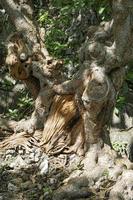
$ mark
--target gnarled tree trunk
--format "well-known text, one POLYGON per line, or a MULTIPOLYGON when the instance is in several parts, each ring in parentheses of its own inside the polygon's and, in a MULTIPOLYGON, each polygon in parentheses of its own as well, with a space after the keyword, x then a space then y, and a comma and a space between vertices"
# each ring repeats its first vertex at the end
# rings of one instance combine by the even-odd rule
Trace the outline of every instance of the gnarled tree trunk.
MULTIPOLYGON (((133 28, 131 22, 133 15, 133 5, 132 1, 116 0, 112 1, 113 15, 113 20, 110 22, 104 22, 98 26, 93 26, 89 27, 88 38, 81 48, 80 57, 80 63, 81 69, 78 75, 70 81, 65 82, 64 77, 58 82, 59 75, 53 73, 53 72, 61 70, 57 68, 59 63, 55 65, 55 60, 48 62, 50 60, 46 49, 42 44, 41 38, 39 35, 39 29, 33 21, 31 1, 27 1, 25 4, 28 16, 23 12, 23 8, 21 0, 17 2, 14 0, 1 0, 0 3, 9 15, 16 28, 17 31, 22 33, 25 38, 21 40, 26 44, 25 48, 29 47, 28 57, 31 57, 29 71, 24 68, 24 63, 28 62, 28 59, 21 63, 21 58, 23 51, 18 48, 17 53, 12 51, 8 51, 7 59, 14 69, 14 77, 21 79, 30 87, 35 98, 36 98, 35 111, 32 117, 32 122, 38 121, 38 118, 42 118, 44 125, 42 141, 42 145, 47 153, 54 154, 60 153, 61 151, 68 152, 73 151, 82 154, 88 149, 90 145, 99 143, 104 128, 108 123, 110 119, 112 110, 115 104, 116 97, 122 85, 125 75, 124 68, 133 57, 133 49, 132 44, 133 38, 132 33, 133 28), (41 62, 39 59, 35 60, 35 54, 41 55, 41 62), (26 75, 21 78, 20 68, 26 75), (33 79, 34 76, 40 80, 40 86, 35 79, 33 79), (42 70, 35 71, 37 66, 42 67, 42 70), (53 70, 52 75, 48 75, 49 70, 53 70), (37 94, 37 88, 40 88, 40 93, 37 94), (10 55, 14 55, 18 58, 16 59, 10 55), (34 64, 36 68, 32 68, 34 64), (28 73, 32 71, 32 77, 30 73, 28 73), (45 84, 41 84, 44 80, 45 84), (42 76, 37 75, 40 73, 42 76)), ((10 45, 8 47, 9 50, 10 45)))

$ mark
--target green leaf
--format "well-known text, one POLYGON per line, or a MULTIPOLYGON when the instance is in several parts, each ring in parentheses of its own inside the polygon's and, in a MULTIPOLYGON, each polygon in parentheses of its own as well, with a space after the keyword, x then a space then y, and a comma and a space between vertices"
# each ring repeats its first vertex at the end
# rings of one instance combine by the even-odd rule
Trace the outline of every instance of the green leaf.
POLYGON ((133 71, 130 71, 127 75, 126 80, 133 81, 133 71))
POLYGON ((105 12, 105 7, 101 7, 99 10, 99 14, 103 14, 104 10, 105 12))

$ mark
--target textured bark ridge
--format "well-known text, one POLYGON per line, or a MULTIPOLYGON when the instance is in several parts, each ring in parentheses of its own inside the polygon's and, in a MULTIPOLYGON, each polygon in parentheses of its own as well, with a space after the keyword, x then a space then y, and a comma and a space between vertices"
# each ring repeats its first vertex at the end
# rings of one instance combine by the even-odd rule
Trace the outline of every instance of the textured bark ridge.
MULTIPOLYGON (((15 41, 12 40, 13 36, 9 39, 8 47, 7 63, 10 69, 10 73, 13 77, 24 81, 31 90, 35 98, 35 109, 31 117, 28 121, 24 120, 19 122, 15 129, 16 133, 22 130, 32 133, 34 133, 36 129, 42 128, 42 134, 41 145, 48 154, 56 154, 62 152, 69 152, 74 151, 81 155, 83 155, 89 148, 92 145, 98 144, 103 133, 103 130, 108 123, 115 103, 116 96, 120 89, 124 80, 125 72, 124 68, 128 62, 132 59, 132 46, 128 43, 132 44, 132 26, 131 22, 133 5, 132 1, 126 1, 113 1, 112 5, 114 19, 110 22, 103 22, 98 26, 92 26, 88 28, 88 36, 84 44, 83 44, 79 55, 80 59, 80 70, 71 81, 66 81, 60 67, 63 63, 52 58, 42 50, 41 44, 38 49, 36 48, 37 40, 32 40, 35 41, 33 50, 28 50, 30 46, 30 42, 19 35, 14 37, 15 41)), ((32 38, 37 37, 37 30, 33 24, 25 25, 23 18, 21 18, 24 23, 22 26, 18 26, 18 31, 23 33, 22 27, 28 30, 32 30, 25 34, 29 39, 29 32, 32 33, 32 38)), ((7 1, 2 1, 2 5, 6 7, 6 3, 12 2, 15 7, 13 0, 7 1)), ((17 26, 17 22, 15 19, 15 26, 17 26)), ((20 12, 16 11, 19 17, 20 12)))

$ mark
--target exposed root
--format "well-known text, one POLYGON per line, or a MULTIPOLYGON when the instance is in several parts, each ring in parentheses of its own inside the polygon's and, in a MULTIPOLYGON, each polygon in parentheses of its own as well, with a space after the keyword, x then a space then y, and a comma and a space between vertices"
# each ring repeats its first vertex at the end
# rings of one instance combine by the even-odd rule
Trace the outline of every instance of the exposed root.
MULTIPOLYGON (((84 148, 85 138, 83 128, 83 123, 81 118, 79 115, 75 102, 74 98, 72 95, 68 95, 60 96, 56 95, 54 99, 50 111, 48 118, 44 126, 44 128, 43 132, 39 131, 35 131, 33 135, 26 133, 26 131, 11 135, 11 136, 0 143, 0 148, 8 149, 20 145, 24 146, 26 148, 30 146, 30 140, 34 138, 35 137, 38 142, 34 140, 33 145, 37 145, 43 147, 44 151, 48 154, 50 155, 54 155, 58 154, 62 152, 68 153, 75 152, 79 154, 79 155, 83 155, 85 150, 84 148)), ((5 122, 9 124, 11 128, 15 130, 15 129, 18 125, 17 121, 13 123, 9 122, 5 122)), ((21 125, 26 126, 23 120, 21 125)))
POLYGON ((69 152, 73 151, 77 152, 78 148, 82 149, 84 137, 82 137, 83 135, 82 122, 78 112, 75 104, 74 97, 70 95, 64 96, 56 96, 53 103, 47 120, 44 127, 43 134, 43 138, 42 143, 46 153, 51 154, 57 154, 63 151, 66 152, 71 153, 69 152), (75 148, 69 149, 70 146, 74 146, 77 142, 79 147, 75 146, 75 148), (79 137, 81 141, 79 143, 79 137))
POLYGON ((39 144, 36 138, 24 132, 20 132, 22 133, 16 134, 14 132, 14 134, 8 137, 4 140, 1 142, 0 143, 0 150, 5 150, 13 148, 15 148, 20 145, 21 146, 22 146, 27 150, 29 151, 32 147, 33 146, 39 146, 39 144))

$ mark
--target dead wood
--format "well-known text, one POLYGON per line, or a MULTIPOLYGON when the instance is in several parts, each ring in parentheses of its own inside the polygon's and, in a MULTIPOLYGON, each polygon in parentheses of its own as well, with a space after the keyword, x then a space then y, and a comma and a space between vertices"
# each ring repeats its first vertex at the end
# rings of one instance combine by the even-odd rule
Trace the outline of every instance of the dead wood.
POLYGON ((46 152, 50 154, 56 154, 64 151, 67 152, 75 151, 75 149, 71 147, 75 144, 76 152, 82 150, 82 155, 84 152, 84 138, 83 134, 84 134, 82 126, 83 126, 83 124, 76 105, 74 97, 69 95, 65 96, 55 96, 54 99, 53 104, 52 104, 48 118, 44 126, 43 135, 43 145, 46 152), (76 146, 76 142, 77 144, 78 142, 77 147, 76 146), (79 140, 79 136, 80 138, 80 143, 79 140))

